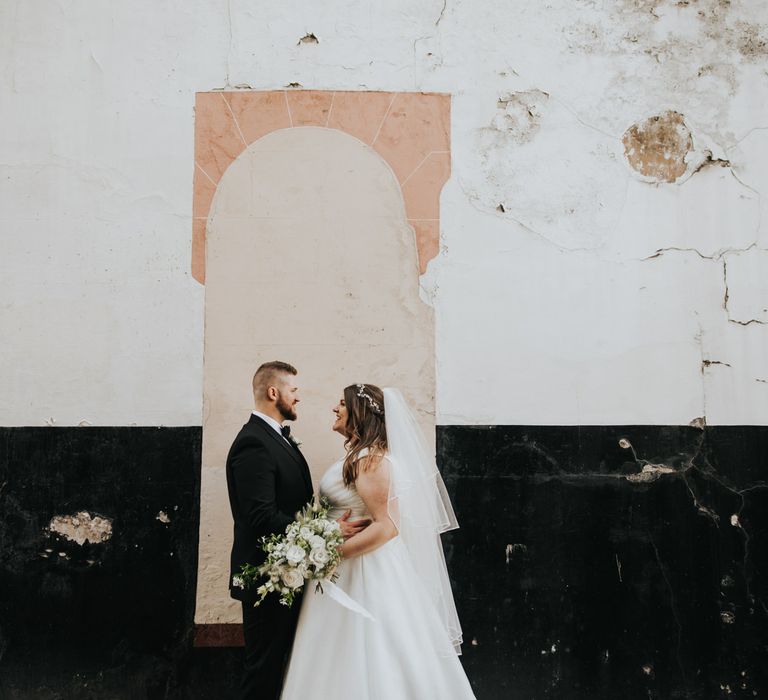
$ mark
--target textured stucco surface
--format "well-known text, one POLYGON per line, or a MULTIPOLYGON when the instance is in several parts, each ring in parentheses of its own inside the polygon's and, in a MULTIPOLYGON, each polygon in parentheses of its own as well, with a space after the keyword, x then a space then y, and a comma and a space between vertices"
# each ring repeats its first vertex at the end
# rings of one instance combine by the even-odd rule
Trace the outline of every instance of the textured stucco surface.
POLYGON ((766 330, 766 205, 768 6, 753 0, 622 0, 612 3, 554 1, 545 5, 497 2, 350 4, 212 2, 115 5, 8 1, 0 9, 0 91, 3 254, 0 258, 0 320, 6 341, 0 349, 1 424, 9 425, 200 425, 202 418, 203 287, 190 276, 194 93, 212 89, 429 91, 451 93, 452 175, 441 196, 441 247, 422 279, 425 296, 435 306, 438 422, 511 424, 630 423, 683 424, 705 415, 709 424, 765 423, 768 418, 766 330), (691 140, 680 171, 643 173, 628 159, 623 136, 650 118, 677 113, 691 140))

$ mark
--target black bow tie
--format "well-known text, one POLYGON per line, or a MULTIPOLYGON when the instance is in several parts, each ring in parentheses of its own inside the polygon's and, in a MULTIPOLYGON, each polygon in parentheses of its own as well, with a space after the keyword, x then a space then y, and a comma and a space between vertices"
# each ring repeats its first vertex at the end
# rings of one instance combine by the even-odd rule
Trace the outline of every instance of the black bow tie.
POLYGON ((284 425, 286 426, 281 426, 281 433, 284 438, 289 439, 290 439, 290 434, 291 430, 289 425, 284 425))

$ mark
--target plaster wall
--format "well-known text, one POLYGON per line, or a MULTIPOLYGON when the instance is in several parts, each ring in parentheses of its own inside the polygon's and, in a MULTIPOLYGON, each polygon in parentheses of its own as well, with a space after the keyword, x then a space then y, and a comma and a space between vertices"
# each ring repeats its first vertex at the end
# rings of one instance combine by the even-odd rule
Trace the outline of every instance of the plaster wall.
POLYGON ((8 425, 200 425, 202 418, 203 288, 190 274, 194 92, 218 88, 428 91, 452 93, 452 175, 441 200, 441 250, 422 277, 425 298, 435 306, 438 423, 686 423, 704 415, 710 424, 764 424, 768 418, 765 225, 766 149, 766 5, 757 2, 626 0, 608 4, 556 2, 544 6, 495 2, 401 3, 375 9, 362 3, 317 6, 301 2, 276 5, 230 1, 117 6, 10 1, 0 9, 2 71, 0 89, 3 254, 0 258, 0 314, 5 342, 0 350, 1 424, 8 425))

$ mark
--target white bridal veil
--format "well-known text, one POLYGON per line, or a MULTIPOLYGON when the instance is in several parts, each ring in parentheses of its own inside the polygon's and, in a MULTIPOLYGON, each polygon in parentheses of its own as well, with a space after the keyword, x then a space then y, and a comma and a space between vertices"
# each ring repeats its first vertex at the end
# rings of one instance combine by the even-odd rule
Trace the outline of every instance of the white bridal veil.
POLYGON ((444 483, 436 465, 435 459, 413 414, 399 390, 391 388, 384 388, 384 408, 388 447, 391 465, 390 480, 389 513, 409 553, 418 576, 425 585, 430 598, 434 602, 457 654, 461 653, 462 633, 455 606, 440 538, 440 533, 459 528, 444 483))

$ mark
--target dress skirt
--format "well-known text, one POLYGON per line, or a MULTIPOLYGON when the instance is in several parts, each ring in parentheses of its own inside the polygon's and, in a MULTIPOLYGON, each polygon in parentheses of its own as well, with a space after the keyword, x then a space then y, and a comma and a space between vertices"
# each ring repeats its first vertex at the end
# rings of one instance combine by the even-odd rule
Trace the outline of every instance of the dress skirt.
POLYGON ((372 619, 346 608, 325 593, 315 592, 315 583, 309 582, 302 598, 300 617, 282 694, 282 700, 334 700, 469 700, 475 697, 441 620, 413 568, 406 548, 398 536, 379 548, 361 556, 343 560, 337 570, 339 577, 336 583, 352 599, 370 613, 372 619))

